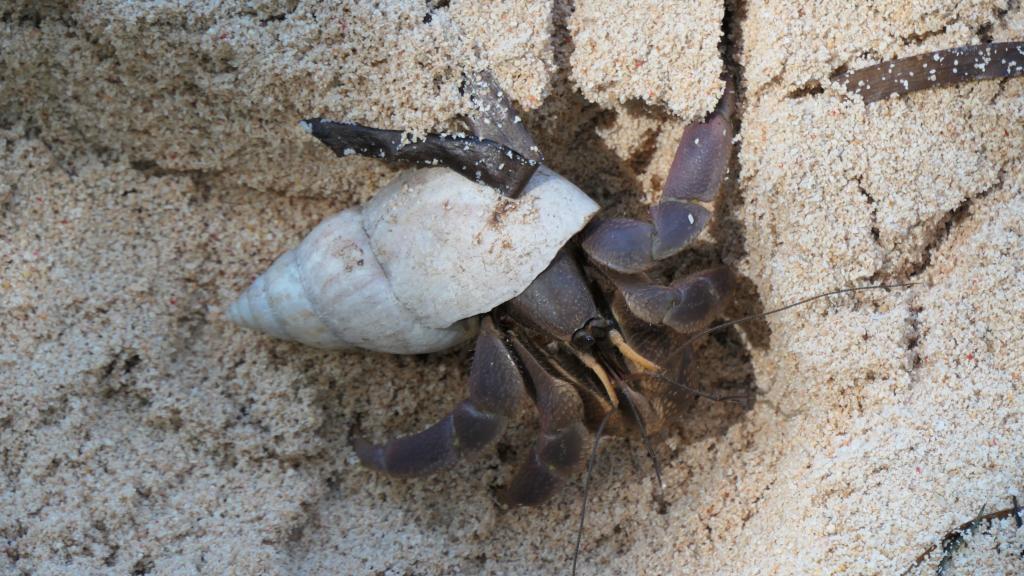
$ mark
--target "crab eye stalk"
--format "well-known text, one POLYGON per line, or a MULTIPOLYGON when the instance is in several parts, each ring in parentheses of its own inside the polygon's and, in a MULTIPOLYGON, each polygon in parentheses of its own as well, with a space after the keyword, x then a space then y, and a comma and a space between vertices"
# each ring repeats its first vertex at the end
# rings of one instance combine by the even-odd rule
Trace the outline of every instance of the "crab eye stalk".
POLYGON ((588 332, 586 328, 578 330, 572 335, 571 343, 573 347, 582 352, 588 352, 593 349, 596 343, 595 337, 588 332))
POLYGON ((610 331, 614 329, 615 327, 611 321, 604 317, 598 317, 590 320, 587 324, 587 329, 591 335, 598 339, 602 339, 607 337, 610 331))

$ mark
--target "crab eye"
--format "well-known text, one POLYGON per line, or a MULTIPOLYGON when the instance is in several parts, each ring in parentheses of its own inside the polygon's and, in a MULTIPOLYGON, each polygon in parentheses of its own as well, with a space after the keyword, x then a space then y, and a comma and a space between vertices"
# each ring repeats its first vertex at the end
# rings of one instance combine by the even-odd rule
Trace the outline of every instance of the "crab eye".
POLYGON ((598 339, 605 338, 613 327, 610 321, 604 318, 599 317, 589 321, 586 328, 592 339, 598 339))
POLYGON ((576 348, 582 351, 589 351, 595 344, 595 338, 588 332, 584 328, 575 332, 572 337, 572 345, 576 348))

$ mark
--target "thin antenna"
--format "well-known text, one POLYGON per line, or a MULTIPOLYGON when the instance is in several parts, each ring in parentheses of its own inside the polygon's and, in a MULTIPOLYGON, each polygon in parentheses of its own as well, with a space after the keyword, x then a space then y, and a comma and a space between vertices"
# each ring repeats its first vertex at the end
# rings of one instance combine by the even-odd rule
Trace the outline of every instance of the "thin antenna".
POLYGON ((752 395, 743 393, 731 394, 721 394, 700 389, 678 382, 673 381, 662 374, 656 374, 655 376, 672 386, 682 389, 699 397, 718 402, 733 402, 745 408, 749 408, 752 395))
POLYGON ((638 380, 645 377, 655 377, 669 385, 709 400, 721 402, 733 402, 745 407, 750 399, 751 395, 742 393, 732 394, 720 394, 692 387, 681 382, 674 381, 666 376, 662 373, 632 373, 624 376, 622 380, 627 381, 634 380, 638 380))
MULTIPOLYGON (((651 459, 658 485, 659 498, 659 505, 664 503, 663 495, 664 485, 662 477, 660 463, 654 450, 647 433, 645 424, 640 413, 633 404, 631 395, 623 395, 628 400, 624 403, 628 405, 637 422, 640 429, 642 439, 651 459)), ((632 392, 632 388, 628 389, 632 392)))
POLYGON ((611 409, 606 413, 599 426, 596 433, 584 480, 583 492, 582 496, 583 500, 574 553, 572 568, 572 575, 576 576, 577 565, 582 538, 585 517, 587 509, 589 488, 592 471, 596 464, 598 451, 598 445, 606 425, 615 409, 611 409))
POLYGON ((710 327, 698 332, 689 338, 684 345, 690 345, 699 338, 703 336, 740 323, 754 319, 766 317, 816 300, 832 296, 848 293, 871 290, 910 287, 916 285, 913 281, 904 283, 875 285, 841 289, 820 294, 806 298, 770 311, 746 316, 710 327))

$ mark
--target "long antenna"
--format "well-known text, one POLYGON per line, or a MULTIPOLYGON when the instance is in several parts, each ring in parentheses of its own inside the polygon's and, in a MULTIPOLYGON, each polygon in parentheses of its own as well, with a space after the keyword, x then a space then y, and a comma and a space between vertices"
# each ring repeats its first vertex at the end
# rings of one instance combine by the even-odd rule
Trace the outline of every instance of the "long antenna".
POLYGON ((576 576, 577 564, 582 538, 585 517, 587 509, 590 480, 593 469, 596 464, 598 452, 598 445, 606 425, 615 409, 607 411, 596 432, 591 454, 589 458, 585 476, 582 497, 583 499, 572 566, 572 575, 576 576))
POLYGON ((696 333, 685 342, 684 346, 691 344, 699 338, 703 336, 749 320, 766 317, 816 300, 832 296, 848 293, 871 290, 886 289, 909 287, 916 285, 913 281, 904 283, 886 284, 840 289, 805 298, 796 302, 791 303, 770 311, 749 315, 722 323, 705 329, 696 333))
POLYGON ((624 381, 636 380, 647 377, 654 377, 671 386, 710 400, 718 402, 734 402, 744 407, 750 399, 752 395, 739 393, 735 394, 721 394, 692 387, 681 382, 675 381, 671 379, 659 372, 660 373, 635 373, 626 375, 621 379, 624 381))
MULTIPOLYGON (((624 394, 626 400, 625 404, 629 407, 637 422, 639 427, 642 439, 652 461, 655 475, 658 485, 658 495, 659 505, 663 505, 664 501, 663 493, 664 489, 664 485, 660 463, 650 441, 643 418, 638 409, 634 406, 633 401, 631 396, 624 394)), ((626 388, 631 391, 631 388, 626 388)))

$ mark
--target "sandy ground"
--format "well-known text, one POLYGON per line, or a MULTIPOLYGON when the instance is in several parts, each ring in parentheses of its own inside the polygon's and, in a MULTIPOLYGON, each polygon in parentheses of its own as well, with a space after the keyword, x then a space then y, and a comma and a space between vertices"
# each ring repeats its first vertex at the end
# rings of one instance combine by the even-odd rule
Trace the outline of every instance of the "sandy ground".
MULTIPOLYGON (((752 411, 700 401, 690 422, 657 447, 665 469, 665 505, 659 506, 649 463, 639 442, 607 441, 595 473, 581 559, 584 574, 935 574, 944 534, 980 514, 1009 507, 1024 485, 1024 81, 994 81, 924 93, 868 107, 846 99, 827 79, 838 69, 981 40, 1024 39, 1024 11, 1019 2, 975 0, 924 3, 815 1, 720 3, 702 0, 624 6, 610 1, 544 2, 259 2, 244 8, 200 0, 178 5, 96 0, 7 3, 0 26, 0 432, 0 572, 12 574, 565 574, 569 569, 580 504, 578 481, 541 509, 504 510, 492 500, 530 445, 536 423, 525 412, 494 451, 437 476, 413 481, 389 480, 358 467, 348 441, 356 431, 378 438, 421 429, 461 398, 470 360, 466 350, 426 357, 318 352, 238 329, 226 322, 222 311, 247 284, 324 216, 366 199, 393 171, 368 159, 337 159, 295 127, 300 117, 318 115, 420 132, 451 127, 466 105, 456 89, 463 71, 490 67, 520 106, 549 163, 614 211, 632 213, 659 190, 682 126, 712 107, 721 89, 719 45, 740 66, 739 153, 715 222, 683 267, 724 260, 744 276, 743 293, 728 312, 734 317, 842 286, 912 280, 914 288, 833 298, 711 337, 701 349, 700 376, 710 386, 753 386, 761 393, 752 411)), ((944 561, 945 574, 1024 574, 1024 530, 1006 518, 978 526, 944 561)))

